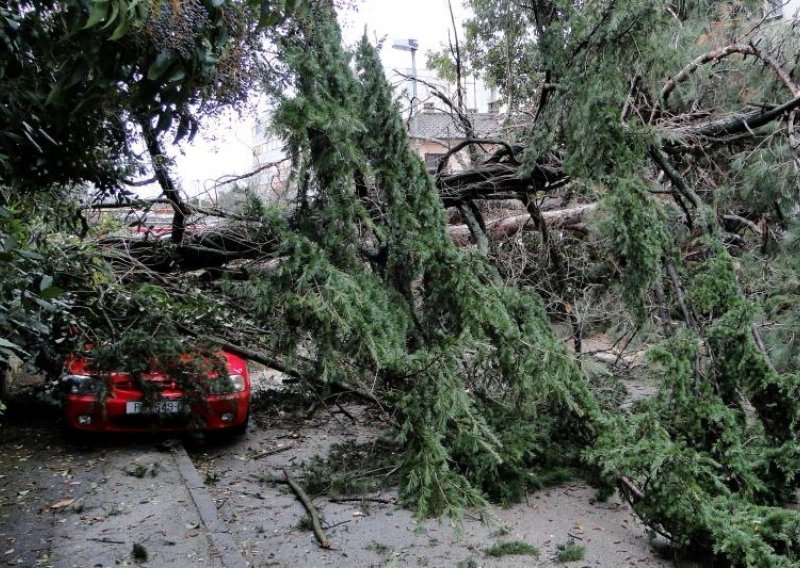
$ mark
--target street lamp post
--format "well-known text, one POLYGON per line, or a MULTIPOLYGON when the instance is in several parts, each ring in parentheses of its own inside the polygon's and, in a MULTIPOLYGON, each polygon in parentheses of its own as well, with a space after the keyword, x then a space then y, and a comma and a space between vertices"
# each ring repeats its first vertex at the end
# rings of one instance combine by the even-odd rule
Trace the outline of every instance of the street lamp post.
POLYGON ((407 39, 403 39, 397 40, 393 43, 392 47, 399 50, 411 52, 412 67, 411 70, 412 94, 411 103, 411 109, 412 115, 415 102, 417 98, 417 85, 416 80, 417 76, 416 67, 416 60, 415 55, 419 45, 416 39, 409 38, 407 39))

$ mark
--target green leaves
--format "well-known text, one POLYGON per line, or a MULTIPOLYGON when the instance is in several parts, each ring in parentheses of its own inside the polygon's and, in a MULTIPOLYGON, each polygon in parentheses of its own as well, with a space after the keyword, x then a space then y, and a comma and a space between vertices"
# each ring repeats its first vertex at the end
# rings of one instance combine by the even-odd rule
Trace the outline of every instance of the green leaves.
POLYGON ((8 357, 12 355, 27 355, 27 353, 18 345, 1 337, 0 338, 0 356, 3 360, 7 360, 8 357))
POLYGON ((112 41, 120 40, 132 29, 138 29, 144 25, 147 15, 147 5, 145 0, 91 0, 91 9, 87 20, 83 27, 84 31, 100 25, 99 30, 105 30, 114 26, 111 34, 108 39, 112 41))
POLYGON ((240 2, 171 2, 167 0, 44 0, 33 10, 22 9, 23 3, 13 2, 3 9, 3 17, 18 24, 0 31, 0 42, 10 48, 0 67, 4 88, 0 94, 0 121, 13 126, 0 132, 0 165, 4 179, 16 189, 34 192, 52 185, 72 185, 89 181, 105 193, 118 190, 129 169, 143 166, 141 156, 137 156, 129 139, 139 130, 138 122, 161 123, 158 135, 162 135, 176 124, 181 125, 180 139, 194 132, 203 114, 243 99, 256 78, 249 60, 257 58, 264 36, 272 31, 266 27, 253 34, 252 15, 240 2))
POLYGON ((634 177, 609 179, 608 195, 604 198, 604 205, 608 208, 609 216, 603 223, 601 230, 609 236, 610 246, 617 264, 621 270, 626 299, 636 315, 641 319, 645 317, 643 297, 660 271, 661 258, 668 249, 669 240, 666 231, 666 220, 660 203, 648 195, 647 187, 641 180, 634 177))
POLYGON ((286 19, 295 15, 306 4, 306 0, 247 0, 247 3, 258 10, 259 16, 258 22, 261 27, 273 27, 284 23, 286 19))
MULTIPOLYGON (((91 4, 91 10, 88 18, 83 28, 86 29, 93 27, 102 22, 108 14, 111 7, 111 0, 94 0, 91 4)), ((115 2, 114 6, 117 14, 118 12, 118 7, 115 2)))
POLYGON ((48 215, 58 216, 58 209, 51 209, 43 198, 35 207, 29 202, 16 200, 12 205, 0 205, 0 364, 13 355, 22 358, 25 364, 41 364, 53 355, 57 344, 62 338, 58 323, 67 318, 70 307, 69 299, 64 297, 62 289, 56 285, 57 271, 52 246, 48 243, 39 242, 39 232, 46 224, 48 215))
POLYGON ((506 500, 521 496, 533 478, 528 468, 557 468, 578 463, 577 447, 587 439, 582 436, 600 414, 576 367, 553 336, 537 296, 496 287, 484 259, 458 250, 447 237, 443 206, 421 160, 410 149, 404 125, 375 49, 363 40, 356 55, 358 80, 353 76, 331 13, 320 5, 316 13, 299 21, 297 30, 283 45, 293 73, 295 94, 283 101, 275 117, 285 134, 293 156, 301 194, 307 187, 313 196, 293 232, 282 230, 282 264, 254 290, 234 285, 237 297, 253 306, 261 321, 279 324, 283 331, 275 334, 276 348, 287 353, 302 349, 313 356, 315 377, 330 382, 360 382, 391 401, 400 418, 402 496, 421 514, 459 514, 465 506, 484 504, 483 491, 506 500), (381 259, 368 264, 355 254, 368 238, 381 250, 381 259), (549 459, 551 449, 560 459, 549 459))
POLYGON ((156 81, 167 71, 169 67, 176 59, 175 54, 170 50, 163 50, 155 58, 155 59, 150 65, 147 72, 147 79, 151 81, 156 81))

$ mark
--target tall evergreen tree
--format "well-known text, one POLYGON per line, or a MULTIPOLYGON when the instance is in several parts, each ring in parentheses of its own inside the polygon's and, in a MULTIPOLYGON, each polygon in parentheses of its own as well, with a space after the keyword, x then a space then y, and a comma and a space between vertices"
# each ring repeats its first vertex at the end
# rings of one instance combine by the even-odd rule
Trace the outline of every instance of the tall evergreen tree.
POLYGON ((539 473, 555 465, 580 465, 608 488, 620 487, 649 526, 681 543, 721 554, 733 563, 789 565, 796 559, 798 517, 774 506, 788 497, 797 485, 797 376, 776 371, 750 334, 750 308, 736 279, 733 261, 723 245, 721 224, 669 163, 676 157, 656 127, 628 119, 623 109, 634 94, 629 73, 659 70, 664 63, 656 52, 643 59, 635 46, 652 42, 663 32, 666 18, 646 1, 620 7, 603 4, 561 6, 537 15, 537 52, 546 66, 543 73, 559 83, 540 92, 541 122, 529 132, 522 178, 535 170, 541 153, 560 156, 562 169, 575 181, 595 188, 605 199, 612 254, 622 268, 622 283, 632 310, 641 322, 647 315, 642 306, 649 286, 668 276, 685 315, 686 330, 675 334, 652 354, 652 368, 665 377, 658 397, 639 405, 633 414, 602 414, 573 361, 554 338, 538 297, 519 289, 497 285, 484 258, 456 249, 446 238, 442 206, 420 160, 413 155, 375 50, 364 40, 355 58, 360 82, 352 74, 329 6, 315 3, 283 46, 295 78, 295 92, 277 113, 290 141, 306 203, 296 232, 283 229, 288 261, 263 284, 264 317, 283 316, 295 345, 314 354, 313 370, 328 380, 358 381, 358 371, 379 377, 379 397, 392 402, 400 417, 402 492, 420 513, 454 512, 487 494, 506 500, 518 498, 539 473), (669 207, 650 193, 652 167, 659 167, 692 208, 687 221, 698 233, 675 232, 669 207), (697 239, 707 259, 701 266, 684 266, 672 237, 697 239))
MULTIPOLYGON (((605 234, 630 306, 640 320, 648 316, 641 303, 653 286, 665 280, 683 328, 652 353, 652 365, 664 382, 659 397, 640 405, 632 416, 618 415, 589 452, 609 483, 618 484, 648 525, 682 543, 712 550, 738 565, 792 565, 797 559, 796 517, 787 511, 763 507, 784 502, 797 489, 798 368, 775 369, 753 323, 755 307, 745 293, 749 283, 736 265, 762 262, 727 245, 726 215, 719 203, 730 187, 742 187, 741 157, 763 144, 780 148, 767 158, 762 151, 751 164, 765 158, 773 165, 768 186, 796 185, 797 171, 785 149, 792 136, 794 114, 776 114, 788 118, 788 128, 751 120, 744 105, 755 97, 793 108, 800 92, 789 75, 797 43, 779 24, 759 26, 761 3, 723 2, 540 2, 509 8, 519 12, 512 22, 496 17, 501 4, 472 0, 475 16, 469 25, 473 61, 482 61, 490 78, 496 80, 512 70, 499 55, 503 48, 524 55, 512 65, 536 70, 524 90, 517 76, 506 76, 498 83, 533 108, 530 129, 521 139, 530 167, 555 148, 562 153, 559 166, 579 186, 590 188, 606 205, 605 234), (660 181, 653 172, 661 172, 674 202, 653 197, 660 181), (703 261, 686 262, 681 252, 691 248, 703 261), (704 72, 706 62, 720 65, 715 73, 704 72), (735 113, 734 119, 715 118, 724 111, 735 113), (520 22, 526 22, 529 34, 519 33, 520 22)), ((746 214, 781 224, 781 203, 796 210, 797 199, 776 191, 770 204, 738 201, 746 214)))
MULTIPOLYGON (((260 317, 283 321, 286 327, 276 336, 294 344, 288 348, 313 353, 313 372, 325 380, 352 383, 378 375, 378 394, 391 400, 400 417, 399 439, 405 449, 401 463, 403 495, 421 512, 458 514, 464 506, 483 502, 484 491, 504 499, 518 498, 534 475, 529 468, 579 463, 578 450, 594 436, 598 411, 577 369, 553 335, 537 297, 498 285, 483 258, 457 249, 446 236, 444 210, 422 161, 411 152, 402 120, 374 48, 363 40, 357 53, 358 81, 348 64, 333 14, 323 2, 313 5, 282 46, 295 79, 293 93, 276 112, 276 120, 286 131, 306 207, 299 212, 296 232, 280 228, 287 261, 263 280, 256 295, 260 317), (371 255, 360 249, 366 240, 358 237, 359 227, 368 227, 378 253, 371 255), (365 185, 373 203, 359 201, 359 187, 365 185)), ((250 284, 236 288, 242 298, 254 298, 250 284)))

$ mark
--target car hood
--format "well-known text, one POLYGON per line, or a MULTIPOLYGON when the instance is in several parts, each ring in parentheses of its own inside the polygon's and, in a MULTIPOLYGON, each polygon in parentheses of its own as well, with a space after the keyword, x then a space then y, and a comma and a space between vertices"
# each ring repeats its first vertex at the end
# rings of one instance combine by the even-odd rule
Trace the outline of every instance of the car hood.
MULTIPOLYGON (((91 367, 91 357, 74 354, 68 357, 65 363, 65 369, 68 374, 81 375, 96 375, 97 373, 91 367)), ((236 374, 246 376, 247 372, 246 362, 241 358, 231 353, 222 351, 217 354, 224 360, 228 374, 232 375, 236 374)), ((146 372, 141 375, 142 379, 156 382, 172 380, 169 373, 159 370, 153 369, 146 372)), ((111 371, 107 375, 113 382, 130 380, 129 374, 121 372, 111 371)), ((193 356, 186 354, 182 356, 182 360, 188 360, 193 356)))

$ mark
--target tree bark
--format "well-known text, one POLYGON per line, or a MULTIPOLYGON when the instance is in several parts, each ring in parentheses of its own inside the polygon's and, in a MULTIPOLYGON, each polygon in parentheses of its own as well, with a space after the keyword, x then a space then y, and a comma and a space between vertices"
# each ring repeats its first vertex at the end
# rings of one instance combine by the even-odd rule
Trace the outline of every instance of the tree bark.
POLYGON ((179 189, 170 175, 167 165, 168 159, 162 150, 160 142, 154 130, 147 119, 139 121, 143 132, 144 141, 152 160, 155 176, 162 190, 165 197, 170 203, 174 212, 172 226, 171 240, 175 243, 182 243, 185 232, 186 218, 188 214, 188 209, 182 198, 179 189))
POLYGON ((320 517, 318 512, 308 496, 305 492, 293 478, 284 467, 283 472, 287 483, 302 503, 308 514, 312 524, 312 529, 322 549, 331 549, 331 544, 324 533, 321 526, 320 517))
MULTIPOLYGON (((590 203, 569 208, 542 212, 541 216, 543 221, 548 224, 549 229, 570 227, 580 224, 586 216, 596 211, 598 203, 590 203)), ((520 230, 536 230, 534 224, 530 223, 531 217, 529 213, 524 213, 493 220, 486 223, 490 241, 506 237, 520 230)), ((448 235, 458 244, 467 244, 470 234, 468 225, 453 225, 448 227, 448 235)))

